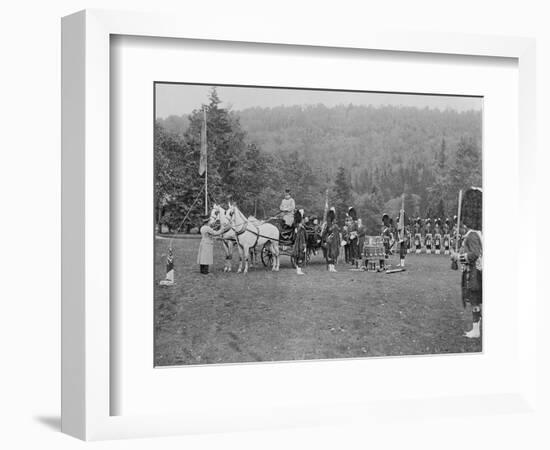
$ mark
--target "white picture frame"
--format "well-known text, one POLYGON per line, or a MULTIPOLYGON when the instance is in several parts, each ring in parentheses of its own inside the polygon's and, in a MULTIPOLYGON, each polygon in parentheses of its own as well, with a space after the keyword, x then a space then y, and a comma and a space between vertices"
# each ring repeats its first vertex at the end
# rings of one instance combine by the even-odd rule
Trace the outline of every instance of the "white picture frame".
MULTIPOLYGON (((119 416, 111 416, 110 341, 111 324, 110 319, 110 178, 117 175, 110 172, 110 36, 115 35, 195 39, 249 43, 279 44, 350 49, 510 58, 517 60, 519 80, 518 117, 520 159, 519 163, 518 212, 525 220, 534 222, 535 200, 534 187, 529 178, 535 167, 535 44, 533 39, 430 33, 399 33, 370 29, 329 36, 313 25, 301 30, 281 30, 275 26, 237 26, 233 23, 218 24, 215 29, 206 26, 201 19, 168 15, 88 10, 62 18, 62 348, 62 431, 85 440, 157 436, 200 432, 241 430, 347 420, 368 420, 388 413, 390 406, 382 402, 332 405, 330 414, 319 412, 317 406, 305 404, 302 408, 274 408, 269 414, 253 412, 227 420, 232 410, 223 404, 216 412, 119 416)), ((492 397, 472 396, 469 400, 481 405, 488 414, 498 412, 503 406, 519 412, 536 408, 536 288, 533 271, 526 265, 517 265, 517 283, 522 286, 522 309, 517 312, 517 327, 521 330, 519 343, 520 375, 515 389, 492 397)), ((432 399, 424 402, 437 402, 441 411, 469 414, 462 398, 432 399)), ((418 402, 410 405, 411 412, 419 406, 418 402)))

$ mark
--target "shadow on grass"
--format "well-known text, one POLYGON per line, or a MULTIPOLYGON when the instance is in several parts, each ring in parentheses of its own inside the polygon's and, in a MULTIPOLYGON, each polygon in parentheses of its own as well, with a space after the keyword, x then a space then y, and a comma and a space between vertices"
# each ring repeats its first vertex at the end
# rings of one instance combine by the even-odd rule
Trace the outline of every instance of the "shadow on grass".
POLYGON ((35 421, 52 430, 60 432, 61 430, 61 420, 60 416, 37 416, 33 418, 35 421))

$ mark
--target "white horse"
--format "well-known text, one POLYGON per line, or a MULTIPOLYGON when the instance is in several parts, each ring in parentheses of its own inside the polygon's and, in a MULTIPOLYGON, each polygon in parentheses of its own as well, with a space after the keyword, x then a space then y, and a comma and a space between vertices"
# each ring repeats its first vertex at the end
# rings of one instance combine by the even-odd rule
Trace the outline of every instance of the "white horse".
MULTIPOLYGON (((221 237, 225 255, 224 272, 232 272, 233 245, 237 243, 235 232, 231 227, 229 230, 224 233, 221 237)), ((230 224, 230 220, 227 216, 227 211, 220 205, 214 204, 210 214, 210 223, 213 224, 219 221, 222 228, 225 226, 230 224)), ((253 267, 256 256, 254 250, 250 248, 250 255, 253 267)))
POLYGON ((226 215, 229 219, 232 226, 232 229, 235 233, 241 259, 237 273, 243 272, 243 259, 245 263, 244 268, 244 273, 248 272, 250 249, 262 248, 264 244, 269 243, 274 259, 272 270, 279 271, 279 230, 275 225, 254 220, 249 220, 234 204, 230 204, 226 215))
MULTIPOLYGON (((232 264, 233 246, 236 242, 236 236, 234 230, 231 228, 221 236, 222 240, 223 247, 225 252, 225 257, 224 272, 232 272, 232 264)), ((229 224, 229 218, 227 217, 226 210, 220 205, 214 203, 210 216, 210 223, 220 222, 221 228, 229 224)))

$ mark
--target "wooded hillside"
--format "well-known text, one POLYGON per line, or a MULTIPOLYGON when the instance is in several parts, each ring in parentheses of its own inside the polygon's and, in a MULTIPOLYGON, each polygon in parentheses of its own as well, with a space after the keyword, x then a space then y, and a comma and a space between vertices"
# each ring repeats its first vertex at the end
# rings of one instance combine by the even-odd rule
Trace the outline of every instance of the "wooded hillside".
MULTIPOLYGON (((370 228, 378 226, 382 211, 395 215, 400 206, 399 197, 405 192, 407 214, 413 216, 442 217, 455 214, 458 190, 472 185, 481 186, 482 115, 480 111, 459 112, 452 110, 389 106, 375 107, 349 105, 332 107, 321 105, 266 108, 251 108, 240 111, 229 111, 221 107, 217 93, 213 89, 207 111, 209 156, 209 179, 214 199, 222 201, 231 196, 247 214, 256 213, 259 217, 272 215, 276 211, 285 187, 291 187, 297 205, 310 213, 322 214, 325 189, 329 189, 330 200, 341 216, 353 204, 370 228)), ((157 167, 158 220, 174 225, 203 183, 197 172, 202 118, 201 104, 190 116, 172 117, 157 120, 155 143, 157 167), (167 170, 174 173, 167 177, 167 170)))

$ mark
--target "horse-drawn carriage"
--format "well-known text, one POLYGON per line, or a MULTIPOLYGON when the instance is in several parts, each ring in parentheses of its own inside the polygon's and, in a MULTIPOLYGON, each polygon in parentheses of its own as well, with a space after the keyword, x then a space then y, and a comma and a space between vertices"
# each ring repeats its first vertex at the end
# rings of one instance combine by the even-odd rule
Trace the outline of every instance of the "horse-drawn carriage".
MULTIPOLYGON (((291 261, 292 267, 296 267, 296 263, 294 255, 294 246, 296 238, 296 227, 283 228, 283 225, 278 221, 274 223, 279 229, 279 255, 289 256, 291 261)), ((320 225, 314 224, 305 224, 304 226, 306 233, 306 250, 304 262, 305 266, 310 263, 312 255, 316 255, 321 248, 321 229, 320 225)), ((262 262, 265 267, 273 267, 273 254, 271 244, 267 241, 262 247, 260 256, 262 262)))
MULTIPOLYGON (((247 272, 249 263, 252 259, 252 255, 259 251, 261 260, 263 265, 275 271, 279 271, 279 258, 281 254, 289 256, 294 268, 296 264, 293 253, 296 236, 295 227, 283 227, 280 220, 275 217, 265 221, 261 221, 253 217, 247 217, 233 204, 226 210, 219 205, 214 205, 211 212, 211 223, 219 222, 223 226, 227 226, 229 230, 221 236, 226 255, 226 261, 224 271, 232 271, 231 263, 234 244, 237 244, 241 260, 238 271, 247 272)), ((306 235, 306 244, 305 263, 307 264, 321 246, 320 226, 314 225, 305 225, 306 235)))

